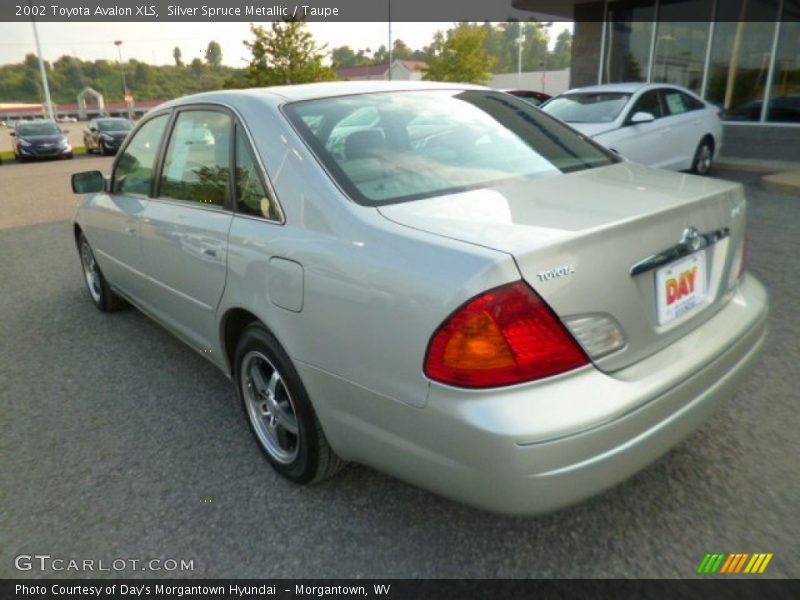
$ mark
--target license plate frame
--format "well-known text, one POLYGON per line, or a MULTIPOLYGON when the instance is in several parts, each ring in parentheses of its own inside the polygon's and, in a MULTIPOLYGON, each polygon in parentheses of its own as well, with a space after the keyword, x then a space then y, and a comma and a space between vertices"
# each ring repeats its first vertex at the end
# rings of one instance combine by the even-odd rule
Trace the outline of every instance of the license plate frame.
POLYGON ((659 326, 669 325, 689 313, 693 312, 704 303, 707 297, 706 253, 703 249, 676 260, 656 270, 655 277, 656 299, 656 314, 659 326))

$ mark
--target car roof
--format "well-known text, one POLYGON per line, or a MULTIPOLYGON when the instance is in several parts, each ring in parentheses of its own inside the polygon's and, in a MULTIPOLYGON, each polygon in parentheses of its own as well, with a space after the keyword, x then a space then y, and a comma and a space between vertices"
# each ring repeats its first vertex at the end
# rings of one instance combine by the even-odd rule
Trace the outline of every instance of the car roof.
POLYGON ((207 92, 186 96, 166 103, 157 108, 164 108, 191 103, 214 102, 235 103, 236 99, 255 99, 292 102, 358 94, 403 91, 446 90, 489 90, 489 88, 470 84, 460 84, 420 81, 359 81, 355 82, 327 82, 256 88, 207 92))
POLYGON ((55 121, 47 119, 34 119, 36 120, 24 121, 17 121, 16 124, 18 126, 22 126, 34 124, 38 124, 47 123, 51 124, 56 125, 55 121))
POLYGON ((572 89, 562 94, 565 95, 579 93, 600 93, 604 92, 611 93, 624 93, 635 94, 640 91, 648 89, 675 89, 691 93, 691 91, 680 86, 668 83, 627 82, 615 83, 589 86, 572 89))

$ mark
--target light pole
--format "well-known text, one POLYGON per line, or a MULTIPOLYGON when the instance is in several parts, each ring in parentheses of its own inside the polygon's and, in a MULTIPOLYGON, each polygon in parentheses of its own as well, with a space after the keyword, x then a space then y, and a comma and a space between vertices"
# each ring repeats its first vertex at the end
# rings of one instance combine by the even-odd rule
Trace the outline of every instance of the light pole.
POLYGON ((393 57, 392 25, 391 6, 391 0, 388 0, 388 62, 389 62, 387 74, 388 74, 388 79, 392 81, 392 72, 391 72, 393 57))
POLYGON ((127 86, 124 67, 123 65, 121 51, 122 40, 116 40, 113 44, 117 47, 118 53, 118 57, 122 78, 124 96, 123 100, 125 105, 127 109, 128 116, 131 117, 131 113, 129 101, 129 92, 127 86))
POLYGON ((521 87, 522 59, 523 49, 525 38, 523 32, 523 23, 520 19, 518 22, 518 36, 517 40, 518 50, 518 87, 521 87))
POLYGON ((55 121, 55 117, 49 86, 42 56, 36 23, 32 18, 31 20, 33 28, 38 61, 41 76, 47 109, 50 120, 55 121))
POLYGON ((549 52, 549 30, 553 23, 554 22, 547 22, 542 25, 546 29, 545 36, 545 50, 543 63, 542 80, 542 93, 546 93, 546 84, 547 64, 547 60, 549 52))

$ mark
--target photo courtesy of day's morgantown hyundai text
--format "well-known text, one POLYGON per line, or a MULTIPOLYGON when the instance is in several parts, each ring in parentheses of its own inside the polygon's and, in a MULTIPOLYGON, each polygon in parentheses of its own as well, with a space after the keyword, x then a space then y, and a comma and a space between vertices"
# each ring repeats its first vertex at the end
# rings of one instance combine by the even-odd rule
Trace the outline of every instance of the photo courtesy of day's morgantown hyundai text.
POLYGON ((652 168, 628 161, 517 97, 477 86, 419 82, 346 82, 205 93, 170 101, 149 112, 123 142, 109 174, 92 171, 73 175, 73 190, 86 195, 74 219, 74 235, 90 297, 103 312, 133 303, 232 378, 255 439, 274 469, 295 483, 312 483, 333 474, 347 461, 363 463, 434 492, 491 511, 528 515, 568 505, 611 487, 654 461, 696 428, 731 392, 759 352, 766 334, 767 296, 761 284, 746 272, 746 204, 741 184, 652 168))

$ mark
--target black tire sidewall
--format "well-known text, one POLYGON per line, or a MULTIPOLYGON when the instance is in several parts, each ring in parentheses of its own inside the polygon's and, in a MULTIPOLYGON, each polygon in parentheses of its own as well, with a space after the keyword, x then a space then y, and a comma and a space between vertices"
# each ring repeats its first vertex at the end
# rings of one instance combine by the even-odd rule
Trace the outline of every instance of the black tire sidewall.
POLYGON ((712 155, 713 160, 713 148, 711 144, 708 140, 704 139, 699 144, 696 150, 695 156, 694 158, 692 171, 696 174, 701 175, 707 175, 711 172, 711 167, 709 164, 709 169, 705 171, 701 171, 699 167, 702 152, 704 148, 708 148, 712 155))
POLYGON ((111 291, 99 267, 96 262, 96 258, 92 248, 85 236, 81 233, 78 240, 79 258, 81 261, 81 268, 83 272, 83 259, 82 252, 83 244, 87 245, 95 260, 97 272, 100 282, 100 298, 97 302, 89 291, 87 282, 84 275, 84 284, 87 288, 87 292, 93 304, 102 312, 110 312, 110 305, 111 291))
POLYGON ((318 469, 320 454, 320 444, 316 424, 316 416, 305 388, 297 372, 288 356, 275 338, 262 325, 250 325, 241 336, 234 355, 234 375, 241 407, 252 435, 264 456, 274 469, 289 480, 300 484, 312 481, 318 469), (257 435, 247 409, 240 373, 242 362, 246 354, 254 350, 264 353, 278 370, 291 395, 300 435, 298 456, 290 464, 284 464, 276 461, 262 445, 257 435))

